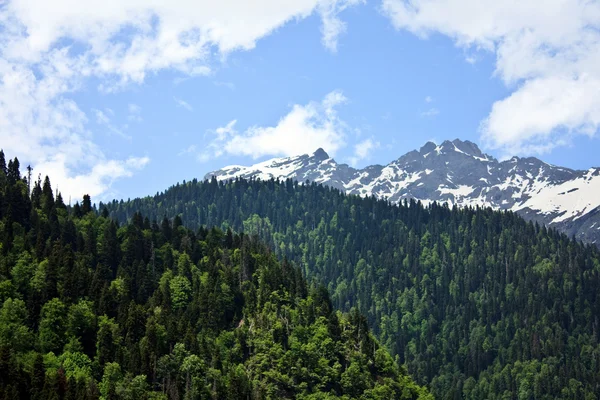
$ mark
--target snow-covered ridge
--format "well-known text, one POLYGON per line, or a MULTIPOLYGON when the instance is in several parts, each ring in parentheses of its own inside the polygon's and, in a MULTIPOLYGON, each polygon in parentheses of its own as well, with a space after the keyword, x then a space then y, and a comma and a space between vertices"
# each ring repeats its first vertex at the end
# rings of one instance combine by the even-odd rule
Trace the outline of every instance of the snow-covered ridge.
POLYGON ((339 164, 320 148, 314 154, 272 159, 250 166, 233 165, 207 174, 204 179, 230 180, 237 177, 263 179, 292 179, 302 182, 307 180, 332 186, 350 194, 381 197, 397 203, 406 198, 415 198, 428 205, 431 201, 446 202, 453 206, 475 206, 514 211, 529 219, 552 226, 586 241, 600 243, 600 168, 578 171, 551 165, 535 158, 513 158, 501 162, 482 152, 473 142, 456 140, 446 141, 439 145, 429 142, 419 150, 412 151, 384 166, 374 165, 361 169, 355 169, 345 164, 339 164))

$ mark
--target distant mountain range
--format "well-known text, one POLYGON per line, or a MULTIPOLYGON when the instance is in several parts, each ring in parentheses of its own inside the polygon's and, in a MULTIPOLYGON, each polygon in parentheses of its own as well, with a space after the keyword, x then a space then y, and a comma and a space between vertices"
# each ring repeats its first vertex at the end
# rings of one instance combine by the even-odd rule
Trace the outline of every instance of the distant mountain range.
POLYGON ((490 207, 499 210, 511 210, 528 219, 553 227, 580 240, 590 243, 600 244, 600 168, 591 168, 587 170, 574 170, 548 164, 534 157, 522 158, 514 157, 504 162, 482 152, 475 143, 455 139, 438 145, 429 141, 420 149, 411 151, 386 165, 371 165, 359 170, 344 164, 339 164, 322 149, 318 149, 314 154, 272 159, 250 166, 231 165, 205 175, 205 179, 229 180, 237 177, 267 180, 273 178, 285 179, 290 178, 303 182, 308 180, 334 187, 347 193, 363 196, 375 196, 396 203, 408 198, 414 198, 426 204, 435 201, 461 207, 468 206, 490 207))

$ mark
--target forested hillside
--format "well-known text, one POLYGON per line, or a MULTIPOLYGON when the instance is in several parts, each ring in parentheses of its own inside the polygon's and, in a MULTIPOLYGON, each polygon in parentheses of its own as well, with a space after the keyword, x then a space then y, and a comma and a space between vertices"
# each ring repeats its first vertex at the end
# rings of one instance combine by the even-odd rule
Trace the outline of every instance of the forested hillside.
POLYGON ((70 210, 59 195, 55 199, 49 180, 34 182, 29 196, 28 181, 21 177, 18 159, 6 164, 0 151, 0 399, 282 399, 415 399, 432 398, 425 389, 416 385, 369 333, 366 320, 355 310, 346 316, 334 310, 325 287, 307 284, 300 271, 285 260, 279 264, 275 255, 255 238, 214 228, 192 231, 183 227, 179 218, 157 224, 137 213, 123 226, 93 211, 89 196, 70 210))
POLYGON ((438 399, 506 399, 595 399, 600 391, 600 325, 600 255, 595 247, 580 244, 555 231, 527 222, 512 213, 495 212, 488 209, 450 208, 435 203, 426 208, 414 202, 392 206, 384 201, 345 195, 336 190, 313 184, 301 185, 290 180, 284 182, 239 180, 223 183, 188 181, 153 197, 107 204, 110 215, 121 221, 130 220, 137 211, 168 224, 172 219, 191 228, 215 225, 257 234, 280 254, 299 264, 307 276, 327 284, 335 307, 348 311, 354 306, 367 315, 369 324, 378 338, 407 365, 410 373, 421 383, 427 383, 438 399))

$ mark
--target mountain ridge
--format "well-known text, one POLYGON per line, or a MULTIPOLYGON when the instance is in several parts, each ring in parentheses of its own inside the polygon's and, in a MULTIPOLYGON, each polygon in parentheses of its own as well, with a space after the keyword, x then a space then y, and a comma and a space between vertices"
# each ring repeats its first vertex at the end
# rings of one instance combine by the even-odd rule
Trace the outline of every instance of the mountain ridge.
POLYGON ((501 161, 481 151, 477 144, 467 140, 445 140, 439 145, 430 141, 417 150, 413 150, 384 165, 375 164, 359 169, 343 164, 339 164, 321 148, 310 154, 270 159, 250 166, 233 165, 205 174, 205 179, 227 180, 236 178, 257 179, 293 179, 301 182, 312 181, 336 188, 348 194, 377 197, 396 203, 412 198, 426 204, 435 201, 461 207, 470 206, 490 207, 497 210, 513 211, 526 218, 557 229, 582 241, 600 244, 600 168, 594 167, 584 170, 576 170, 549 164, 535 157, 514 157, 501 161))

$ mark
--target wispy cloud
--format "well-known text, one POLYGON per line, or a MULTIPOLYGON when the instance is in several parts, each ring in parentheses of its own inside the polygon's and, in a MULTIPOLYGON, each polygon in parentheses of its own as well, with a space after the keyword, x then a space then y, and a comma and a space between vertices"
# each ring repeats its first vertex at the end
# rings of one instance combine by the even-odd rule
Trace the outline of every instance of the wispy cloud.
POLYGON ((345 1, 327 1, 320 3, 319 9, 322 17, 322 43, 327 49, 333 52, 337 52, 338 37, 346 31, 346 23, 338 17, 339 13, 348 7, 364 3, 366 0, 347 0, 345 1))
POLYGON ((214 80, 214 85, 217 86, 225 87, 230 90, 235 90, 236 87, 234 83, 233 82, 215 81, 214 80))
POLYGON ((185 109, 188 111, 192 112, 193 111, 193 107, 190 104, 183 100, 179 98, 175 97, 173 97, 174 101, 176 102, 177 106, 185 109))
POLYGON ((375 139, 371 137, 358 143, 354 147, 354 154, 349 158, 351 166, 357 166, 358 162, 369 157, 373 151, 377 149, 381 146, 379 141, 373 140, 375 139))
POLYGON ((114 116, 114 110, 108 108, 103 111, 97 109, 93 109, 96 119, 96 123, 101 126, 105 127, 109 133, 115 134, 125 139, 130 140, 133 138, 129 135, 128 135, 121 129, 115 126, 112 122, 111 117, 108 115, 114 116))
POLYGON ((141 107, 138 105, 133 103, 129 103, 131 104, 128 104, 128 120, 130 121, 139 123, 143 121, 143 119, 141 116, 141 107))
POLYGON ((436 108, 432 108, 420 113, 420 116, 423 117, 433 117, 439 114, 439 110, 436 108))
POLYGON ((433 102, 433 98, 430 96, 426 96, 425 98, 425 102, 428 103, 429 103, 433 102))
POLYGON ((476 56, 474 55, 468 55, 465 57, 465 61, 470 64, 476 64, 478 60, 476 56))
POLYGON ((180 156, 187 155, 185 154, 195 153, 197 149, 197 146, 192 144, 186 148, 181 150, 177 155, 180 156))

